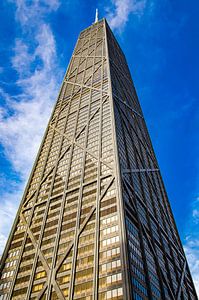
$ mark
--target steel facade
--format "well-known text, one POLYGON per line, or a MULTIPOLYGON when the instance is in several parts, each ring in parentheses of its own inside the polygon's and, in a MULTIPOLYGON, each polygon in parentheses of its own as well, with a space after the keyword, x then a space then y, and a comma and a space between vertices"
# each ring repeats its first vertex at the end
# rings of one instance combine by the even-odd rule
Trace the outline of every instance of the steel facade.
POLYGON ((104 19, 81 32, 75 48, 61 87, 58 98, 47 128, 1 261, 0 299, 80 299, 84 300, 99 299, 198 299, 195 290, 163 183, 158 165, 125 57, 107 23, 104 19))

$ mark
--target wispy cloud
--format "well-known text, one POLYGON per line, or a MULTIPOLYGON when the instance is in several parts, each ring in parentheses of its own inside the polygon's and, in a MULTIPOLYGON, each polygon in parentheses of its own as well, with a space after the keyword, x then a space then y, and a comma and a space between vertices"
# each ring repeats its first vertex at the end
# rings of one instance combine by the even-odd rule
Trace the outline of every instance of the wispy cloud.
POLYGON ((25 184, 21 184, 15 187, 18 189, 14 191, 16 192, 14 193, 5 192, 3 195, 3 199, 0 202, 0 255, 2 253, 6 243, 11 227, 11 225, 16 214, 17 210, 19 204, 17 200, 18 199, 20 198, 25 184))
POLYGON ((195 285, 198 294, 199 296, 199 225, 199 197, 196 197, 192 204, 192 213, 187 223, 188 230, 187 231, 187 236, 184 244, 184 248, 186 255, 191 271, 195 285))
POLYGON ((35 25, 38 26, 38 22, 40 19, 40 21, 44 19, 46 15, 47 14, 53 11, 57 10, 60 4, 59 0, 37 0, 30 2, 26 0, 16 0, 12 2, 16 4, 16 12, 15 16, 17 21, 22 25, 22 30, 32 29, 35 25))
POLYGON ((194 282, 197 293, 199 295, 199 257, 199 239, 193 240, 192 237, 189 241, 189 237, 188 239, 185 246, 184 247, 185 252, 188 262, 191 272, 194 282))
POLYGON ((107 19, 111 28, 114 30, 115 29, 122 30, 126 24, 131 13, 138 15, 142 14, 145 8, 146 4, 146 0, 112 0, 112 6, 107 7, 107 19))
POLYGON ((8 94, 4 89, 0 88, 0 96, 5 104, 0 111, 0 141, 3 147, 5 156, 11 165, 13 169, 19 176, 20 181, 16 185, 13 193, 4 192, 0 204, 0 252, 2 251, 20 199, 22 195, 23 187, 31 168, 35 156, 37 151, 53 105, 56 99, 61 77, 63 72, 58 65, 58 60, 56 52, 56 44, 54 36, 50 26, 46 20, 49 13, 59 8, 59 1, 53 0, 34 1, 30 4, 24 0, 18 0, 14 2, 16 6, 16 20, 21 26, 21 36, 16 38, 13 57, 10 58, 12 64, 12 68, 17 72, 18 78, 15 84, 20 92, 16 95, 8 94))
MULTIPOLYGON (((15 49, 15 55, 12 60, 13 66, 19 74, 19 78, 16 84, 21 88, 22 92, 18 96, 9 98, 9 95, 6 95, 7 99, 7 108, 13 112, 9 117, 8 111, 3 111, 1 116, 0 125, 0 140, 4 147, 6 155, 11 162, 17 172, 24 176, 27 176, 27 172, 40 142, 42 133, 49 117, 52 108, 52 104, 55 100, 55 93, 58 89, 58 79, 55 74, 56 67, 56 51, 54 38, 49 26, 46 24, 42 24, 39 31, 35 37, 35 39, 38 45, 32 54, 29 53, 28 45, 21 40, 17 39, 15 49), (31 70, 31 66, 37 58, 41 61, 32 74, 31 70)), ((2 92, 5 98, 5 93, 2 92)))

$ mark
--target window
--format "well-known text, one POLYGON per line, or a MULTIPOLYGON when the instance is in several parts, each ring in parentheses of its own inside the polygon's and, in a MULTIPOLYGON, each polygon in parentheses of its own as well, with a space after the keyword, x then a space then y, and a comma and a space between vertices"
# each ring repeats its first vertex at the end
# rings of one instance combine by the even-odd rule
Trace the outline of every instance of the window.
POLYGON ((133 286, 134 286, 139 290, 146 296, 148 295, 147 290, 140 282, 133 277, 132 280, 132 282, 133 286))
POLYGON ((134 291, 133 292, 133 299, 136 300, 142 300, 145 298, 142 297, 134 291))
POLYGON ((14 272, 15 271, 8 271, 10 272, 6 272, 2 274, 2 278, 7 278, 13 276, 14 272))
POLYGON ((102 241, 102 245, 103 247, 108 246, 109 246, 109 245, 114 243, 114 244, 119 242, 119 236, 115 236, 117 237, 113 237, 102 241))
POLYGON ((118 289, 114 289, 110 291, 106 291, 108 292, 106 293, 107 299, 109 299, 119 297, 123 295, 123 291, 122 288, 116 288, 118 289))
POLYGON ((43 288, 43 284, 39 284, 34 286, 33 287, 33 292, 35 292, 39 291, 43 288))
POLYGON ((109 227, 105 229, 102 231, 103 235, 107 235, 118 231, 118 225, 110 227, 109 227))
POLYGON ((113 269, 117 268, 121 266, 121 262, 120 260, 116 260, 116 261, 111 262, 101 265, 101 268, 102 272, 108 272, 112 270, 113 269))
POLYGON ((45 277, 46 276, 46 272, 45 271, 41 271, 43 272, 40 272, 35 275, 35 279, 39 279, 45 277))
POLYGON ((68 276, 64 276, 62 279, 62 283, 68 283, 70 280, 70 275, 66 275, 68 276))

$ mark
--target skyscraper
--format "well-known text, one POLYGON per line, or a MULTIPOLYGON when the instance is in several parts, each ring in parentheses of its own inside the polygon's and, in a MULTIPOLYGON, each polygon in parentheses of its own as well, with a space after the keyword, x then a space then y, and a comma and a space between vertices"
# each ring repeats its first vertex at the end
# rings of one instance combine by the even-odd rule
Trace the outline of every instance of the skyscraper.
POLYGON ((195 290, 160 173, 158 165, 151 143, 142 112, 124 55, 104 18, 81 32, 66 73, 51 117, 42 142, 2 258, 1 268, 0 299, 79 299, 83 300, 126 299, 198 299, 195 290))

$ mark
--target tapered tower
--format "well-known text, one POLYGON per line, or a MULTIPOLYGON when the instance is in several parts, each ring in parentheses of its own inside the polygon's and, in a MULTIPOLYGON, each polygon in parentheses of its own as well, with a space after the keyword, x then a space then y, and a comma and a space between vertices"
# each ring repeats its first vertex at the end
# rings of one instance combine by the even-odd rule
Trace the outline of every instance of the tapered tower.
POLYGON ((42 142, 1 261, 0 299, 26 299, 79 299, 83 300, 128 299, 194 299, 198 299, 195 290, 174 220, 141 109, 124 55, 104 18, 81 32, 61 87, 60 92, 42 142))

